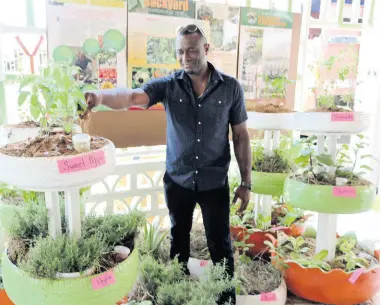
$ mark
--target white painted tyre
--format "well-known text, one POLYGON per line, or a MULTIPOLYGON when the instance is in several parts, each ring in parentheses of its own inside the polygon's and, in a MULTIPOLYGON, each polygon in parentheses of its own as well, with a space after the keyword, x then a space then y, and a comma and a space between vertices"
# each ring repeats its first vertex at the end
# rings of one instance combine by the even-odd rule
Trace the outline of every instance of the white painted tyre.
POLYGON ((213 264, 211 260, 201 260, 194 258, 190 257, 192 258, 189 258, 187 266, 188 266, 189 271, 192 276, 199 278, 205 273, 207 268, 209 264, 213 264))
POLYGON ((30 127, 22 128, 3 125, 4 126, 0 126, 0 147, 10 144, 34 138, 38 136, 40 131, 39 127, 30 127))
POLYGON ((252 129, 269 130, 290 130, 294 129, 295 123, 295 113, 268 113, 252 112, 248 112, 247 127, 252 129))
POLYGON ((324 133, 336 133, 353 134, 360 133, 364 131, 369 127, 370 121, 370 114, 365 113, 361 112, 356 112, 350 113, 350 116, 354 116, 347 119, 340 119, 339 117, 335 119, 334 115, 344 115, 349 113, 340 113, 318 112, 300 112, 295 114, 295 129, 305 132, 324 133))
POLYGON ((261 295, 246 295, 248 296, 238 295, 236 297, 236 305, 264 305, 262 304, 271 305, 285 305, 287 300, 287 289, 285 281, 282 279, 281 285, 275 290, 270 293, 269 294, 273 295, 275 300, 261 300, 261 295))
POLYGON ((88 186, 102 180, 108 175, 114 171, 116 160, 115 146, 110 140, 107 145, 97 150, 70 156, 48 157, 37 157, 31 158, 10 156, 0 153, 0 181, 10 184, 22 189, 45 192, 46 191, 58 191, 70 188, 78 188, 88 186))

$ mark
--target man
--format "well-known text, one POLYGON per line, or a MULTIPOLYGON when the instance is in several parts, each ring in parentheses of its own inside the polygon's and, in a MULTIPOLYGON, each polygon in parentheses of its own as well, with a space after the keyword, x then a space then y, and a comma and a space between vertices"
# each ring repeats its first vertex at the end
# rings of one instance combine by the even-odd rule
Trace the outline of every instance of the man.
MULTIPOLYGON (((171 221, 171 259, 178 255, 179 261, 186 265, 190 255, 190 235, 193 213, 196 203, 200 204, 209 248, 213 262, 217 263, 227 259, 228 274, 233 276, 234 264, 229 226, 230 197, 227 173, 231 159, 228 136, 230 123, 232 128, 234 148, 242 179, 241 185, 237 188, 233 202, 241 200, 240 212, 245 210, 249 201, 251 184, 251 152, 246 124, 247 116, 242 88, 235 79, 219 72, 207 61, 209 45, 203 32, 198 26, 192 24, 179 28, 176 39, 176 53, 182 69, 169 76, 152 80, 140 89, 115 89, 104 91, 86 93, 89 110, 101 104, 117 110, 126 109, 132 106, 147 108, 161 101, 165 105, 167 122, 167 149, 166 172, 164 176, 165 197, 171 221)), ((223 304, 231 298, 232 304, 236 304, 234 291, 230 291, 221 296, 218 304, 223 304)))

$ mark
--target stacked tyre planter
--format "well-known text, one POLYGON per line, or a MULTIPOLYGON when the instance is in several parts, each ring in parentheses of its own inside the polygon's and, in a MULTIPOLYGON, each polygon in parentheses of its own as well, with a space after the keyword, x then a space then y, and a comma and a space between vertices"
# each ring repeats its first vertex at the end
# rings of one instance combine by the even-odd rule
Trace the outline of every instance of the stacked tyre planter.
MULTIPOLYGON (((279 146, 281 130, 292 130, 294 126, 294 113, 270 113, 248 112, 248 120, 247 124, 249 128, 260 130, 264 130, 264 149, 265 155, 271 156, 274 150, 279 146)), ((287 173, 266 173, 252 170, 252 192, 259 197, 257 203, 261 208, 256 210, 261 213, 264 217, 271 216, 272 208, 272 196, 283 196, 284 183, 288 175, 287 173)), ((269 222, 269 229, 264 231, 256 230, 250 234, 247 229, 243 227, 231 227, 231 232, 234 237, 241 241, 247 235, 246 244, 253 244, 248 251, 253 255, 264 254, 268 252, 268 247, 263 243, 269 240, 268 233, 275 237, 278 230, 282 231, 293 236, 300 236, 304 231, 304 225, 293 224, 289 227, 279 227, 271 228, 269 222)))
MULTIPOLYGON (((58 192, 65 192, 65 214, 68 220, 68 232, 77 238, 81 237, 80 194, 79 189, 102 180, 114 170, 115 164, 115 145, 107 140, 107 144, 99 149, 68 156, 50 157, 16 157, 0 153, 0 181, 13 185, 21 189, 44 192, 46 205, 49 217, 49 235, 54 238, 62 234, 58 192)), ((133 286, 138 274, 139 258, 137 249, 134 249, 128 258, 111 270, 98 275, 51 280, 32 277, 10 261, 6 250, 2 259, 2 272, 5 290, 12 302, 18 305, 30 305, 53 304, 58 305, 81 304, 114 304, 126 296, 133 286)))
MULTIPOLYGON (((318 227, 316 239, 316 253, 322 250, 328 250, 328 255, 325 260, 330 260, 335 257, 336 247, 336 237, 337 214, 353 214, 370 210, 375 199, 376 189, 374 185, 366 186, 335 186, 306 184, 296 180, 291 176, 286 179, 284 190, 285 201, 295 207, 318 212, 318 227)), ((287 286, 292 293, 302 298, 316 302, 330 304, 347 305, 363 303, 376 295, 379 291, 380 271, 378 266, 365 270, 362 268, 348 273, 341 269, 333 269, 329 271, 324 271, 319 268, 306 268, 295 262, 285 260, 288 267, 285 271, 287 286)), ((326 139, 328 143, 328 151, 334 161, 336 157, 337 138, 343 135, 352 135, 364 131, 367 127, 370 117, 363 113, 320 113, 295 113, 295 129, 317 135, 318 145, 318 153, 323 153, 326 139)))

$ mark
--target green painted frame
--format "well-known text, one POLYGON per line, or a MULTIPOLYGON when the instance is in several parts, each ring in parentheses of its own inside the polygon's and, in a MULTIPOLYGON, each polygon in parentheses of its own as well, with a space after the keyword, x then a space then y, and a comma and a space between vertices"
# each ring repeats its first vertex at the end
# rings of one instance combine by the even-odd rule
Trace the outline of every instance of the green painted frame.
POLYGON ((99 276, 97 275, 73 279, 54 280, 40 279, 33 278, 17 267, 10 261, 6 252, 4 253, 2 261, 2 272, 5 290, 12 302, 18 305, 41 305, 45 304, 58 305, 78 305, 87 304, 96 305, 115 304, 129 293, 133 287, 137 279, 139 271, 139 252, 135 247, 128 259, 113 268, 116 283, 98 290, 93 290, 91 282, 92 278, 99 276))
POLYGON ((333 196, 333 186, 325 185, 313 185, 304 183, 288 177, 285 182, 284 191, 284 198, 286 202, 298 208, 306 210, 315 211, 320 213, 343 214, 351 214, 363 212, 371 210, 376 198, 376 188, 374 185, 368 186, 355 186, 356 192, 356 198, 344 197, 337 197, 333 196))
POLYGON ((252 192, 259 194, 277 196, 283 195, 284 189, 284 183, 286 179, 289 175, 289 173, 268 173, 262 172, 252 171, 251 175, 252 179, 252 192))

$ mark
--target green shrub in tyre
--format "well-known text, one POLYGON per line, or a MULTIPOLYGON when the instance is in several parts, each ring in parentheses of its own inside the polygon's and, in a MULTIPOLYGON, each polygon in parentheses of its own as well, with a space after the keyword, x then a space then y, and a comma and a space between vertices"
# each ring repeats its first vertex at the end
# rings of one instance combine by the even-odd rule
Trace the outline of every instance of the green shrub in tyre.
POLYGON ((360 213, 371 209, 376 199, 376 186, 364 178, 365 174, 372 169, 366 164, 367 160, 373 156, 362 154, 363 150, 367 145, 362 135, 358 135, 358 141, 355 143, 353 151, 354 158, 350 159, 349 146, 345 144, 339 150, 335 162, 330 155, 323 153, 318 155, 313 146, 316 141, 316 137, 311 137, 303 141, 304 147, 295 162, 305 170, 302 172, 288 177, 285 182, 284 197, 286 202, 298 208, 315 211, 321 213, 344 214, 360 213))
POLYGON ((264 151, 264 147, 261 142, 254 143, 252 146, 252 183, 253 187, 252 191, 257 194, 280 196, 283 194, 284 182, 287 177, 295 168, 292 161, 292 156, 298 147, 292 145, 291 138, 286 137, 282 137, 278 148, 274 150, 271 155, 266 155, 264 151))
POLYGON ((9 231, 10 241, 7 250, 3 255, 2 268, 5 289, 14 303, 20 305, 30 305, 51 304, 60 305, 83 304, 93 304, 97 305, 114 304, 127 295, 134 285, 137 279, 139 270, 139 254, 134 242, 145 220, 144 215, 140 212, 135 210, 126 215, 111 215, 102 217, 88 216, 82 221, 82 237, 78 239, 65 232, 65 222, 62 223, 63 234, 53 239, 48 233, 48 214, 46 209, 39 205, 30 204, 21 212, 16 214, 9 231), (32 215, 36 221, 29 221, 32 215))

